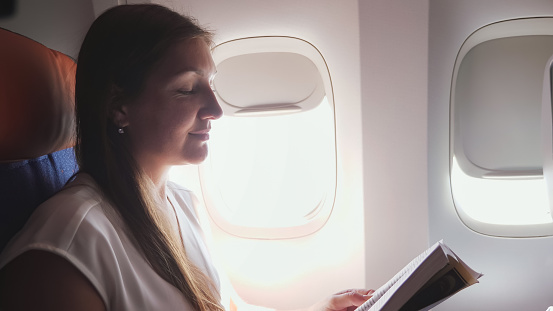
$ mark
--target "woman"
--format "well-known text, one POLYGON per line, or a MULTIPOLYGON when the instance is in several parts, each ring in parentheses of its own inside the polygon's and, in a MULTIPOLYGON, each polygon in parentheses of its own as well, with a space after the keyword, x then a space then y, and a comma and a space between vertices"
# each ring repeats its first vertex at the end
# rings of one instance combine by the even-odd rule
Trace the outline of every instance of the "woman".
MULTIPOLYGON (((76 93, 77 140, 76 153, 81 172, 65 188, 38 208, 20 234, 0 257, 1 279, 0 308, 24 310, 223 310, 219 295, 218 276, 211 263, 194 210, 193 196, 189 191, 167 181, 168 170, 173 165, 198 164, 207 157, 210 122, 221 117, 222 111, 211 89, 211 83, 216 69, 210 54, 211 34, 183 16, 157 5, 124 5, 109 9, 95 21, 86 35, 78 57, 76 93)), ((351 290, 331 296, 316 307, 322 310, 348 310, 363 303, 369 296, 369 291, 351 290)))

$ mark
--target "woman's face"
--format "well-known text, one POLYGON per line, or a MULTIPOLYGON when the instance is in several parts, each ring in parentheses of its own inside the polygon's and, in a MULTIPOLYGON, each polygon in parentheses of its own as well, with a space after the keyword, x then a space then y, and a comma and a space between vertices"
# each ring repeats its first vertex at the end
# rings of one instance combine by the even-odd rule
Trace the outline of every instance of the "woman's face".
POLYGON ((146 79, 144 88, 136 99, 122 106, 121 110, 124 117, 125 134, 129 137, 133 156, 143 168, 183 164, 198 164, 206 158, 208 151, 207 143, 211 126, 210 122, 221 117, 222 111, 211 88, 211 83, 216 71, 209 47, 203 39, 190 39, 178 43, 172 47, 154 69, 150 76, 146 79))

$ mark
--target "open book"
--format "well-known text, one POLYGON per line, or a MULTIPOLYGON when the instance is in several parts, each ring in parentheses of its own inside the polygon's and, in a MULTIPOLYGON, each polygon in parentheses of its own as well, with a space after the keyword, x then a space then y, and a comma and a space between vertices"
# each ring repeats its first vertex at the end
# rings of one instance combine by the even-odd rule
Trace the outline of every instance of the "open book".
POLYGON ((356 311, 392 311, 429 310, 464 288, 477 283, 482 274, 476 272, 469 267, 448 247, 441 240, 414 259, 385 284, 375 291, 372 297, 356 309, 356 311))

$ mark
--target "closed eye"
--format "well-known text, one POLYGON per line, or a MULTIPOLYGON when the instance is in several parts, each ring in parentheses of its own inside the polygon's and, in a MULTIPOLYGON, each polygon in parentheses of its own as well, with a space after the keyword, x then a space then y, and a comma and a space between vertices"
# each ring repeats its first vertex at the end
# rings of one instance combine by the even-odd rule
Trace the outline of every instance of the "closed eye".
POLYGON ((177 90, 177 94, 178 93, 182 95, 191 95, 195 93, 195 90, 191 89, 193 90, 177 90))

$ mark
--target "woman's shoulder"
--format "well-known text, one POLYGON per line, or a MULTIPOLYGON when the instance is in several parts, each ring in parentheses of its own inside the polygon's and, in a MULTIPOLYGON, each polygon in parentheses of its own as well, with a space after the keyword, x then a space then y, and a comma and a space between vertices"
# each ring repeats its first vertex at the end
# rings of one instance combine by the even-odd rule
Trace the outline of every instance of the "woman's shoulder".
POLYGON ((23 228, 10 242, 0 257, 0 267, 27 250, 34 249, 40 249, 69 254, 81 244, 86 245, 90 239, 102 239, 115 229, 105 212, 107 203, 90 176, 80 173, 76 178, 59 192, 38 207, 33 213, 23 228))
POLYGON ((87 224, 107 221, 108 219, 104 211, 109 204, 102 194, 99 188, 93 180, 91 176, 84 174, 79 174, 76 178, 65 186, 62 190, 40 205, 35 211, 24 228, 30 227, 30 229, 40 227, 46 228, 52 230, 58 234, 63 234, 71 237, 75 235, 77 231, 87 224), (58 225, 63 228, 57 228, 58 225))

